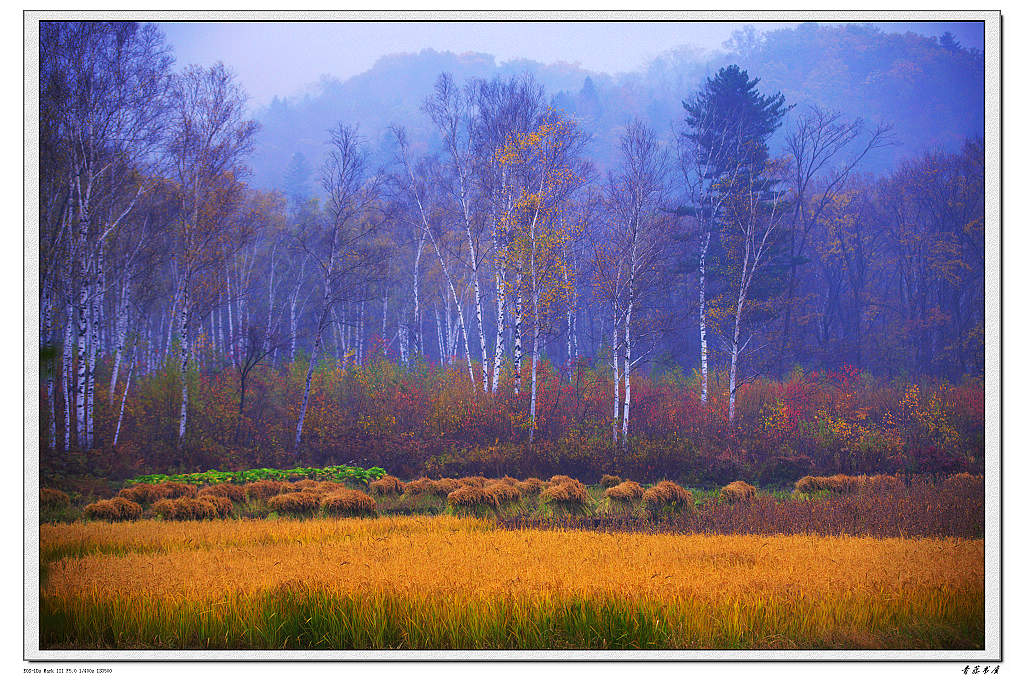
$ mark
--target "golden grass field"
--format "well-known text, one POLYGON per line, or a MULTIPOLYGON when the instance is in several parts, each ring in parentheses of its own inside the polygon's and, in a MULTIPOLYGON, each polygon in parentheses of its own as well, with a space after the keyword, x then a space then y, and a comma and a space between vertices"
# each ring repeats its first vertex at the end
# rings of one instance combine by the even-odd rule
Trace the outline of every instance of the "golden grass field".
POLYGON ((983 648, 983 542, 977 539, 882 539, 865 537, 689 535, 542 530, 499 530, 490 521, 468 518, 413 516, 372 519, 256 520, 61 524, 41 526, 41 648, 839 648, 983 648))

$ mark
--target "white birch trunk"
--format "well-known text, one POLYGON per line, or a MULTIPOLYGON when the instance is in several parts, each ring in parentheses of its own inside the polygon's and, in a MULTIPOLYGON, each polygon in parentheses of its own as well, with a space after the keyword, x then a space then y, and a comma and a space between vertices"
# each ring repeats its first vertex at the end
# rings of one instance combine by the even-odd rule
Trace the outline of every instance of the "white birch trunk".
POLYGON ((118 313, 117 320, 117 343, 113 363, 108 396, 108 402, 112 405, 127 332, 128 322, 127 318, 128 314, 128 304, 130 293, 130 272, 126 275, 121 294, 121 302, 118 313))
POLYGON ((469 372, 469 377, 475 393, 476 387, 473 365, 468 338, 468 328, 463 315, 461 303, 458 307, 459 313, 458 323, 461 328, 465 355, 469 372))
POLYGON ((357 364, 362 365, 364 358, 364 302, 360 301, 359 312, 357 324, 357 338, 356 342, 357 354, 357 364))
POLYGON ((522 294, 519 290, 519 275, 517 275, 517 294, 514 313, 513 341, 514 345, 514 395, 518 396, 521 391, 521 369, 523 352, 522 349, 522 317, 523 307, 522 294))
POLYGON ((186 432, 188 411, 188 382, 187 371, 190 354, 189 347, 189 326, 190 322, 188 293, 187 289, 189 276, 186 272, 186 277, 183 287, 180 316, 180 361, 181 397, 179 420, 178 445, 179 449, 183 446, 186 432))
POLYGON ((444 339, 445 335, 442 327, 439 309, 435 305, 434 309, 435 315, 435 323, 437 331, 438 345, 438 351, 441 365, 447 364, 448 356, 447 344, 444 339))
POLYGON ((274 326, 273 321, 273 316, 275 292, 276 260, 274 256, 276 252, 276 243, 275 247, 271 254, 271 268, 269 284, 267 321, 264 336, 263 344, 265 349, 269 347, 271 334, 274 326))
POLYGON ((413 294, 414 302, 412 319, 409 325, 409 351, 410 355, 415 355, 422 354, 424 349, 424 344, 422 338, 421 318, 419 286, 419 274, 421 259, 425 241, 422 230, 418 239, 413 271, 413 294))
POLYGON ((314 342, 307 371, 305 380, 303 398, 300 409, 296 432, 295 449, 295 454, 298 454, 306 412, 308 407, 312 376, 315 369, 321 338, 321 334, 319 330, 315 333, 314 342))
POLYGON ((96 287, 91 296, 89 329, 90 335, 86 396, 87 403, 86 408, 86 440, 88 449, 92 449, 94 445, 94 426, 95 382, 96 364, 99 345, 99 328, 101 324, 100 315, 101 311, 99 302, 102 294, 103 282, 101 253, 96 262, 97 273, 96 287))
POLYGON ((40 337, 49 349, 50 354, 47 360, 46 392, 49 412, 48 433, 48 443, 51 451, 56 450, 56 418, 55 395, 55 374, 56 370, 55 351, 53 340, 53 304, 48 285, 43 301, 43 330, 40 337))
POLYGON ((708 400, 708 362, 706 316, 706 257, 710 241, 710 229, 706 233, 699 260, 699 323, 700 345, 701 387, 701 403, 706 404, 708 400))
MULTIPOLYGON (((483 389, 485 393, 489 391, 489 386, 487 378, 489 374, 487 348, 487 343, 483 319, 483 310, 479 278, 474 265, 473 279, 476 310, 476 317, 479 339, 481 355, 481 370, 483 389)), ((467 343, 467 360, 471 363, 471 358, 468 353, 468 341, 467 343)), ((475 253, 473 258, 475 263, 475 253)))
POLYGON ((66 307, 67 319, 64 332, 62 367, 61 379, 63 403, 64 427, 64 447, 66 452, 71 449, 71 402, 70 397, 73 390, 73 383, 74 375, 73 371, 74 333, 74 310, 70 301, 66 307))
MULTIPOLYGON (((167 316, 166 331, 167 332, 164 347, 163 357, 166 358, 170 355, 176 316, 177 314, 177 307, 179 303, 183 282, 178 281, 170 310, 167 316)), ((165 320, 161 320, 162 325, 165 320)))
POLYGON ((133 370, 136 362, 137 343, 133 348, 128 370, 125 386, 120 407, 118 419, 112 444, 115 448, 117 445, 120 431, 123 419, 125 404, 130 387, 133 370))
POLYGON ((531 388, 530 429, 529 442, 532 445, 536 428, 536 412, 537 390, 537 367, 539 352, 539 337, 540 333, 539 326, 535 321, 533 332, 533 347, 531 377, 531 388))
POLYGON ((624 377, 624 393, 622 427, 622 446, 626 448, 628 439, 629 424, 631 400, 631 374, 632 352, 631 323, 631 318, 633 306, 632 293, 630 291, 630 299, 627 306, 627 310, 625 320, 625 337, 624 341, 625 349, 625 357, 623 369, 624 377))
POLYGON ((499 266, 496 273, 496 311, 495 334, 495 348, 491 392, 496 394, 498 389, 502 365, 504 340, 505 310, 504 273, 503 268, 499 266))
POLYGON ((399 348, 399 355, 401 363, 407 366, 409 363, 409 337, 408 326, 399 326, 398 332, 399 348))
POLYGON ((81 449, 87 448, 86 429, 86 396, 88 364, 87 357, 87 341, 89 316, 88 312, 89 306, 88 280, 80 282, 81 287, 78 305, 77 322, 77 360, 76 411, 76 444, 81 449))
POLYGON ((617 312, 613 307, 612 332, 612 344, 611 348, 612 352, 613 380, 613 403, 612 424, 613 444, 617 444, 618 440, 619 424, 620 384, 620 379, 618 355, 619 349, 618 335, 617 312))
POLYGON ((290 343, 290 359, 291 363, 295 363, 296 351, 297 324, 296 309, 298 290, 298 285, 293 293, 290 299, 289 309, 290 343))
POLYGON ((234 319, 232 307, 232 293, 230 271, 226 268, 225 276, 227 296, 228 330, 228 341, 227 345, 228 351, 228 357, 232 366, 237 366, 235 354, 235 342, 234 319))

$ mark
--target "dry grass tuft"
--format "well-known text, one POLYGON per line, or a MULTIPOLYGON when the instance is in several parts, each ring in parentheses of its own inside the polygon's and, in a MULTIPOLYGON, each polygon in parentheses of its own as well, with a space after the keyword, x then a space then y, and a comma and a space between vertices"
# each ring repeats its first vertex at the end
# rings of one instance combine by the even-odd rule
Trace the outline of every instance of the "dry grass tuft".
POLYGON ((246 499, 246 491, 243 486, 227 483, 222 483, 202 488, 199 492, 199 496, 210 496, 225 497, 236 503, 244 503, 246 499))
POLYGON ((840 474, 826 477, 818 476, 805 476, 795 483, 796 490, 802 493, 809 494, 825 491, 835 494, 845 494, 857 491, 860 486, 861 482, 857 477, 840 474))
POLYGON ((530 477, 516 483, 516 488, 524 495, 530 496, 539 494, 541 492, 550 484, 535 477, 530 477))
POLYGON ((462 486, 466 486, 482 488, 486 486, 490 483, 489 479, 483 476, 465 476, 458 479, 457 482, 462 486))
POLYGON ((643 505, 650 511, 654 513, 681 513, 687 515, 695 514, 696 508, 692 494, 687 490, 673 482, 665 480, 648 489, 643 493, 642 500, 643 505))
POLYGON ((453 510, 470 510, 497 509, 499 505, 499 500, 490 488, 486 488, 466 485, 455 490, 447 496, 448 505, 453 510))
POLYGON ((317 508, 321 498, 313 492, 291 492, 277 495, 270 498, 267 503, 271 509, 279 513, 295 515, 308 515, 313 513, 317 508))
POLYGON ((553 485, 559 485, 565 483, 571 483, 575 482, 578 483, 579 481, 569 476, 563 475, 554 475, 549 478, 549 483, 553 485))
POLYGON ((317 495, 321 500, 326 497, 348 490, 349 488, 342 483, 334 481, 318 481, 314 487, 308 488, 304 491, 317 495))
POLYGON ((753 500, 756 495, 756 488, 745 481, 738 480, 728 484, 721 489, 722 498, 729 502, 744 502, 753 500))
POLYGON ((867 476, 863 477, 861 484, 861 490, 868 492, 896 492, 904 489, 903 483, 896 477, 892 475, 880 474, 881 475, 867 476))
POLYGON ((351 517, 372 516, 376 515, 376 501, 365 493, 357 490, 343 489, 322 498, 320 502, 320 507, 327 515, 351 517))
POLYGON ((404 494, 408 496, 431 495, 438 493, 435 481, 425 477, 422 477, 404 484, 404 494))
POLYGON ((191 484, 179 482, 165 482, 158 485, 162 490, 163 498, 171 498, 194 497, 197 495, 197 486, 191 484))
POLYGON ((604 496, 610 499, 621 502, 628 503, 637 501, 642 498, 644 491, 640 484, 633 481, 628 480, 607 488, 604 496))
POLYGON ((484 493, 490 492, 497 500, 499 504, 512 503, 521 500, 522 494, 518 488, 511 484, 503 482, 497 482, 482 489, 484 493))
POLYGON ((589 502, 590 498, 585 486, 579 481, 567 476, 553 476, 563 480, 559 482, 552 480, 553 484, 545 489, 540 496, 541 502, 554 502, 576 504, 583 504, 589 502))
POLYGON ((617 486, 623 482, 620 476, 606 474, 601 477, 599 484, 602 488, 608 489, 617 486))
POLYGON ((229 498, 220 496, 204 495, 196 498, 184 497, 172 499, 163 499, 156 502, 151 510, 166 520, 206 520, 229 517, 233 511, 233 503, 229 498))
POLYGON ((168 496, 165 484, 158 484, 140 483, 131 487, 125 488, 119 491, 118 496, 125 498, 136 503, 147 505, 164 498, 168 496))
POLYGON ((68 495, 62 491, 52 488, 41 488, 39 496, 41 508, 56 509, 60 509, 67 508, 70 504, 70 499, 68 495))
POLYGON ((830 476, 806 476, 795 482, 795 488, 799 493, 810 494, 818 492, 827 492, 838 495, 859 493, 890 492, 899 492, 904 490, 904 486, 898 478, 892 475, 856 476, 838 474, 830 476))
POLYGON ((402 494, 405 485, 396 477, 389 475, 385 476, 370 483, 369 488, 373 493, 384 496, 396 496, 402 494))
POLYGON ((542 491, 539 498, 541 514, 554 516, 583 514, 588 516, 593 510, 593 502, 586 488, 580 481, 564 476, 554 476, 564 480, 563 482, 553 484, 542 491))
POLYGON ((948 490, 960 491, 966 493, 975 493, 980 494, 983 490, 983 476, 966 473, 958 473, 943 480, 943 487, 948 490))
POLYGON ((462 486, 457 479, 449 478, 442 478, 433 482, 436 491, 435 493, 442 496, 446 496, 457 489, 462 486))
POLYGON ((84 510, 86 517, 99 520, 116 521, 125 521, 136 520, 141 516, 142 508, 140 504, 123 497, 116 497, 108 500, 101 500, 86 506, 84 510))
POLYGON ((295 484, 273 480, 259 480, 245 485, 245 489, 246 497, 251 500, 266 500, 279 494, 284 494, 297 491, 295 484))

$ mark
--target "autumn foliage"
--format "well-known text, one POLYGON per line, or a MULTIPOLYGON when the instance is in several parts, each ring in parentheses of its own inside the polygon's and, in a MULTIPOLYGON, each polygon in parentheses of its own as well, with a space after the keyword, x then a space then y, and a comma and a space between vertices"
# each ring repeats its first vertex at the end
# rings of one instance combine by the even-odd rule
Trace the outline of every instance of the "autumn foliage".
MULTIPOLYGON (((320 361, 314 373, 303 446, 297 454, 281 443, 292 442, 305 369, 302 360, 279 369, 261 366, 250 376, 252 417, 246 417, 248 440, 236 443, 238 378, 230 372, 197 372, 188 436, 182 450, 177 449, 173 404, 177 388, 175 367, 136 380, 117 449, 43 456, 43 479, 77 470, 116 479, 145 473, 344 463, 382 467, 402 479, 512 475, 519 478, 565 473, 593 483, 608 471, 645 482, 667 477, 694 486, 720 486, 739 478, 759 484, 788 485, 804 476, 980 473, 984 446, 984 385, 975 379, 958 384, 878 378, 852 368, 825 372, 794 371, 782 380, 762 378, 739 387, 735 423, 727 423, 727 377, 713 375, 708 405, 700 404, 699 379, 695 373, 634 374, 632 389, 631 441, 626 449, 612 445, 612 388, 609 370, 577 363, 568 374, 543 361, 538 366, 537 422, 533 446, 528 443, 529 394, 513 395, 511 376, 505 373, 496 394, 475 393, 464 366, 402 366, 384 357, 343 369, 330 356, 320 361)), ((100 402, 97 428, 101 433, 113 427, 113 415, 100 402)), ((249 486, 247 494, 267 498, 267 493, 249 486)))

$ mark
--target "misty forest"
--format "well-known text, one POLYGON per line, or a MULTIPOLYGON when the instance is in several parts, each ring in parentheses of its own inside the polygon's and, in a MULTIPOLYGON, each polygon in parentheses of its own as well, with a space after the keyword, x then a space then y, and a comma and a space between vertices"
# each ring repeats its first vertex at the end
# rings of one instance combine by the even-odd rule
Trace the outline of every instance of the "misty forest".
POLYGON ((311 92, 253 110, 230 64, 178 65, 159 24, 40 22, 39 203, 40 464, 44 482, 90 475, 116 480, 144 474, 330 465, 380 467, 398 476, 598 476, 612 471, 647 482, 666 477, 691 485, 723 484, 735 479, 786 485, 806 475, 979 473, 984 459, 984 234, 983 55, 947 34, 938 38, 839 24, 736 33, 721 51, 700 59, 682 47, 653 59, 640 71, 612 76, 575 67, 433 51, 384 57, 369 72, 342 82, 325 76, 311 92))

